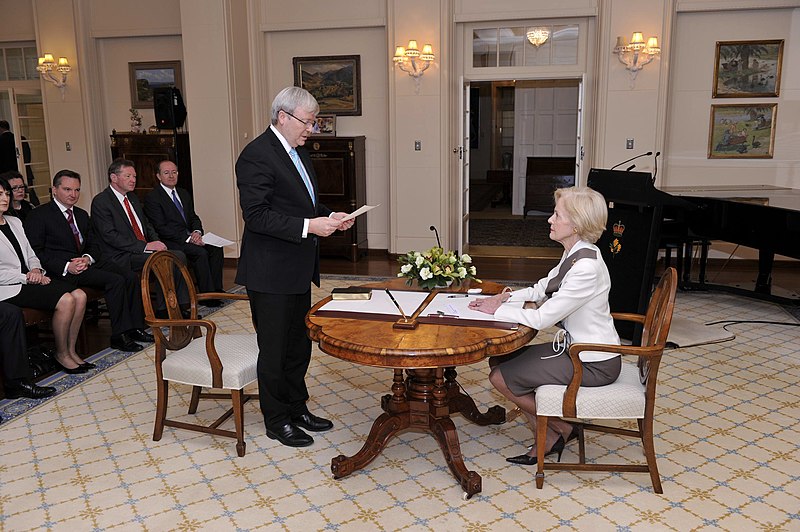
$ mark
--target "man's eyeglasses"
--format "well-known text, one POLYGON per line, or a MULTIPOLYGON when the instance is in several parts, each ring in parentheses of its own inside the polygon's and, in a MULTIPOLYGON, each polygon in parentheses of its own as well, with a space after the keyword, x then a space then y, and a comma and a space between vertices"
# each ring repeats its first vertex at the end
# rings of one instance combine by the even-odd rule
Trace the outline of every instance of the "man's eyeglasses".
POLYGON ((297 120, 303 124, 306 129, 311 129, 312 133, 319 133, 320 130, 316 120, 303 120, 297 117, 291 113, 285 110, 281 109, 284 113, 297 120))

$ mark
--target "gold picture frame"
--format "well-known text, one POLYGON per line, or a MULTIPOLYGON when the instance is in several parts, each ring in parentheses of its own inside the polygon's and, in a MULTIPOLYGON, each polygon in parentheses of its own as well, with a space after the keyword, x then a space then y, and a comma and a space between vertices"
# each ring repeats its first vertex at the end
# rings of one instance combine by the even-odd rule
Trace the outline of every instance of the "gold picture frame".
POLYGON ((713 98, 733 98, 778 97, 780 89, 784 40, 752 40, 748 41, 717 41, 716 48, 715 65, 712 94, 713 98))
POLYGON ((131 107, 135 109, 150 109, 154 108, 153 89, 165 87, 175 87, 182 91, 181 61, 153 61, 151 62, 129 62, 129 79, 131 98, 131 107))
POLYGON ((775 135, 775 126, 777 107, 777 103, 761 104, 748 104, 711 105, 708 152, 708 159, 741 159, 745 158, 766 159, 773 158, 775 135))
POLYGON ((361 116, 362 112, 361 104, 360 55, 333 56, 293 57, 294 85, 308 90, 316 99, 320 108, 320 113, 347 116, 361 116))
POLYGON ((313 134, 316 136, 336 136, 336 115, 323 115, 325 114, 316 116, 316 123, 319 129, 319 131, 313 134))

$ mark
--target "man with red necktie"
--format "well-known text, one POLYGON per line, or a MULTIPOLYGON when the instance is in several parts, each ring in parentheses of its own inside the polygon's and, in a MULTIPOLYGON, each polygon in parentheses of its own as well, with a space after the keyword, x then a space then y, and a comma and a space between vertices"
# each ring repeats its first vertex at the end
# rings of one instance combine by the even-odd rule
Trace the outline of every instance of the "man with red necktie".
MULTIPOLYGON (((103 259, 135 272, 140 272, 151 253, 168 249, 147 218, 139 200, 134 192, 137 175, 133 162, 127 159, 117 158, 110 164, 108 171, 109 186, 94 197, 91 207, 92 227, 96 235, 103 259)), ((181 276, 176 274, 179 303, 183 306, 188 305, 188 293, 181 276)), ((166 307, 160 289, 157 293, 157 309, 162 312, 166 307)), ((172 250, 180 261, 186 264, 186 257, 181 251, 172 250)))
POLYGON ((77 287, 92 287, 104 292, 112 328, 111 347, 124 351, 140 351, 142 347, 138 342, 153 342, 153 336, 145 331, 140 285, 136 274, 113 263, 102 259, 91 230, 89 214, 76 205, 80 197, 81 177, 77 172, 65 169, 56 173, 53 179, 52 194, 53 200, 32 211, 25 221, 25 230, 32 247, 47 271, 77 287))

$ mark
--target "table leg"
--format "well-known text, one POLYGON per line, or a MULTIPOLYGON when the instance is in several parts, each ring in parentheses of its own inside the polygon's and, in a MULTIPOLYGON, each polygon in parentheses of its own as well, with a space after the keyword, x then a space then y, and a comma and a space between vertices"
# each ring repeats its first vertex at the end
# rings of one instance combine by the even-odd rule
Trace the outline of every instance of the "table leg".
POLYGON ((482 490, 482 479, 477 472, 468 470, 464 463, 454 423, 449 417, 439 418, 435 418, 431 417, 430 425, 430 430, 437 441, 444 455, 447 464, 451 472, 457 479, 465 493, 465 498, 469 498, 482 490))
POLYGON ((335 479, 344 477, 359 469, 363 468, 378 456, 390 438, 400 430, 408 427, 408 415, 383 413, 374 423, 365 443, 355 455, 348 457, 341 455, 334 457, 331 462, 331 470, 335 479))
POLYGON ((450 413, 460 412, 466 418, 470 421, 480 426, 484 426, 492 424, 503 424, 506 420, 506 412, 504 408, 498 405, 491 406, 486 413, 481 413, 478 409, 473 399, 462 392, 456 380, 457 372, 454 368, 450 367, 445 370, 446 387, 447 391, 450 413))

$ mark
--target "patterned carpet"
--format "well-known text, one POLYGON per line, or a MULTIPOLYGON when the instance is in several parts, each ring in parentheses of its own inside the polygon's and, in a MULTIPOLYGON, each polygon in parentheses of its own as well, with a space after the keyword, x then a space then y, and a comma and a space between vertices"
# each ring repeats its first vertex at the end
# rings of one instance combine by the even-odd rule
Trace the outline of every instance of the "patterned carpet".
POLYGON ((530 216, 525 219, 471 219, 469 226, 469 241, 470 245, 505 246, 550 247, 559 247, 559 243, 552 241, 549 237, 549 225, 546 217, 538 216, 530 216))
MULTIPOLYGON (((152 442, 155 389, 152 347, 124 360, 0 426, 0 530, 465 530, 469 531, 520 530, 800 530, 800 328, 787 326, 738 324, 728 328, 737 336, 733 341, 670 351, 663 360, 656 416, 656 446, 665 494, 655 495, 646 474, 548 472, 543 491, 534 488, 533 469, 507 464, 503 457, 520 454, 531 441, 531 432, 519 418, 502 426, 477 427, 460 416, 454 417, 467 467, 483 475, 483 492, 465 502, 432 437, 411 431, 391 440, 382 454, 364 469, 338 481, 331 478, 330 461, 333 456, 357 452, 379 410, 379 397, 388 391, 391 371, 357 366, 315 351, 308 377, 311 410, 334 420, 335 429, 315 436, 315 445, 300 450, 284 447, 266 437, 257 403, 248 403, 245 414, 247 455, 237 459, 233 440, 167 428, 161 442, 152 442)), ((782 307, 725 294, 680 293, 675 314, 703 323, 722 319, 795 321, 782 307)), ((460 369, 460 381, 479 405, 506 404, 489 387, 485 363, 460 369)), ((611 435, 591 435, 586 448, 591 459, 607 456, 641 458, 638 446, 611 435)), ((250 329, 248 303, 238 302, 212 314, 219 327, 228 333, 250 329)), ((186 412, 189 396, 187 386, 172 386, 170 413, 186 412)), ((205 400, 197 411, 200 418, 214 419, 224 406, 205 400)), ((328 278, 314 294, 315 301, 348 280, 328 278)), ((563 459, 574 459, 577 448, 569 445, 563 459)), ((536 341, 550 341, 552 331, 543 331, 536 341)))

